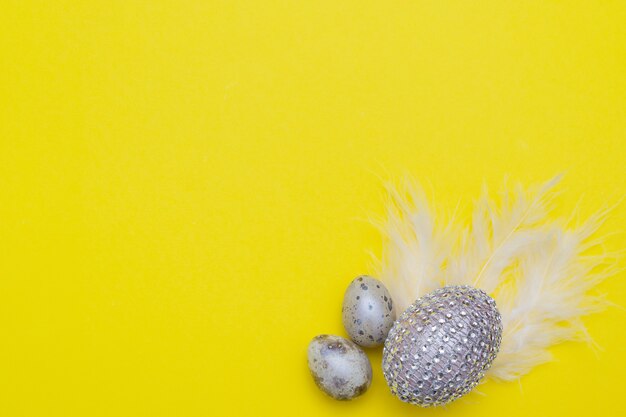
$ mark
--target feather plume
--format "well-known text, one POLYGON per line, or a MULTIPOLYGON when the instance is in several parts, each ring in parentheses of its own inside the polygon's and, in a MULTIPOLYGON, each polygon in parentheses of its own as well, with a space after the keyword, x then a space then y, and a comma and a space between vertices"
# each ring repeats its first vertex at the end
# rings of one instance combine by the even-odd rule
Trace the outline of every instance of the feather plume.
POLYGON ((606 254, 590 255, 589 251, 602 244, 603 239, 594 239, 593 235, 606 218, 609 210, 598 213, 581 225, 572 225, 568 221, 553 219, 549 205, 557 193, 553 190, 560 180, 559 176, 536 188, 526 189, 520 186, 510 189, 505 189, 499 202, 493 200, 485 190, 475 206, 469 227, 460 227, 453 221, 444 226, 437 221, 423 191, 409 180, 398 187, 387 185, 389 198, 386 207, 386 220, 383 224, 383 254, 380 264, 380 274, 400 310, 405 309, 419 297, 445 284, 470 285, 483 289, 495 298, 503 319, 503 337, 500 352, 486 376, 499 380, 514 380, 527 373, 534 367, 551 359, 549 347, 565 341, 585 339, 587 335, 581 319, 584 315, 597 311, 603 306, 603 299, 589 293, 600 281, 616 272, 614 259, 606 254))
POLYGON ((379 263, 381 267, 380 276, 392 295, 397 311, 403 311, 422 295, 441 287, 444 280, 443 267, 451 252, 450 237, 451 227, 440 227, 435 221, 435 217, 422 188, 407 178, 399 187, 387 182, 386 220, 379 225, 384 239, 382 258, 379 263))

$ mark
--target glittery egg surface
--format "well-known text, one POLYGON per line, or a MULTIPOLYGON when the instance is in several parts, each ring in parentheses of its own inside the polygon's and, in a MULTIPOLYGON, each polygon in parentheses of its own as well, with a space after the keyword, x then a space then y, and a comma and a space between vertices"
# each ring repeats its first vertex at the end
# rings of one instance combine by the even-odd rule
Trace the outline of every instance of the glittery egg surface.
POLYGON ((372 369, 368 357, 360 347, 351 341, 338 336, 328 335, 318 335, 310 342, 307 353, 309 369, 317 386, 328 395, 338 400, 350 400, 363 394, 370 386, 372 379, 372 369))
POLYGON ((344 297, 342 308, 342 320, 347 333, 354 342, 362 346, 369 347, 379 346, 383 344, 396 318, 395 309, 389 292, 382 282, 372 277, 363 275, 353 280, 347 288, 344 297))
POLYGON ((436 290, 420 298, 404 312, 394 324, 385 342, 382 365, 385 379, 393 394, 403 401, 425 407, 443 405, 455 400, 472 390, 478 383, 497 355, 502 337, 502 322, 494 300, 483 291, 469 286, 448 286, 436 290))

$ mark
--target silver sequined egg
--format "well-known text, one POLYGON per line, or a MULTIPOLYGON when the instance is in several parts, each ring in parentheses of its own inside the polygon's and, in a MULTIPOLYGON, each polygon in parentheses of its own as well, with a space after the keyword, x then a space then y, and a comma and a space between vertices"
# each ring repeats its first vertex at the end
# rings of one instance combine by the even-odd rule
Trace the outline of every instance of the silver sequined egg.
POLYGON ((448 286, 436 290, 420 298, 404 312, 394 324, 385 342, 383 353, 383 373, 391 392, 405 402, 426 407, 446 404, 466 394, 476 386, 497 355, 502 337, 502 322, 494 300, 483 291, 469 286, 448 286))
POLYGON ((342 337, 329 335, 318 335, 310 343, 308 349, 308 366, 315 382, 320 389, 333 398, 340 400, 349 400, 363 394, 370 386, 372 379, 372 369, 368 358, 364 351, 353 342, 342 337))
POLYGON ((368 276, 359 276, 351 282, 345 293, 342 308, 342 320, 347 333, 354 342, 362 346, 371 347, 382 345, 396 318, 394 306, 390 294, 381 281, 368 276))

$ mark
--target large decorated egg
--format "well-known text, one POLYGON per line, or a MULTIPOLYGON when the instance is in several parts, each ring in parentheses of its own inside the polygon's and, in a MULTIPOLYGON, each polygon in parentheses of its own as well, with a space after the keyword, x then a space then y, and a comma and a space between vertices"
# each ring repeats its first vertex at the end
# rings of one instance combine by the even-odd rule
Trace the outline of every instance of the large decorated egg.
POLYGON ((383 353, 383 373, 391 392, 403 401, 425 407, 446 404, 466 394, 476 386, 497 355, 502 337, 502 322, 494 300, 483 291, 469 286, 448 286, 436 290, 420 298, 404 312, 394 324, 385 342, 383 353))

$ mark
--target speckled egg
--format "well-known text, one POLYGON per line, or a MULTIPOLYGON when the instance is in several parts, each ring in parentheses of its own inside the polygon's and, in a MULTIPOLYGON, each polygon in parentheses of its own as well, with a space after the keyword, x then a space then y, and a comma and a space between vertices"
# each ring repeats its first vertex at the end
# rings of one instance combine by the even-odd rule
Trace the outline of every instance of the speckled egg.
POLYGON ((396 318, 394 306, 390 294, 384 285, 378 280, 368 276, 360 276, 352 281, 345 292, 342 310, 342 317, 344 326, 348 334, 353 341, 361 346, 370 347, 378 346, 383 344, 396 318))
POLYGON ((372 369, 367 355, 355 343, 342 337, 329 335, 318 335, 308 345, 308 366, 315 382, 320 389, 333 398, 339 400, 350 400, 361 395, 369 388, 372 378, 372 369))

